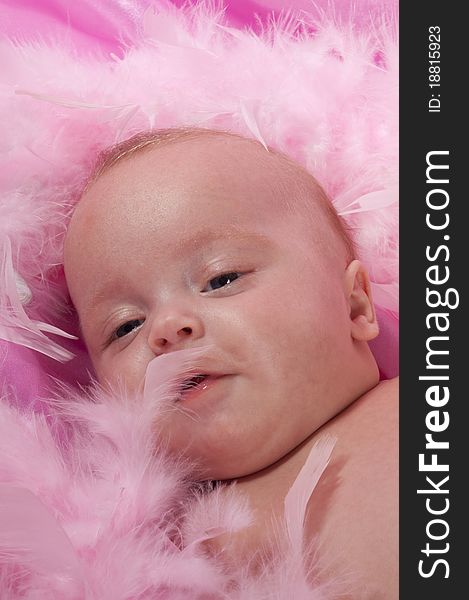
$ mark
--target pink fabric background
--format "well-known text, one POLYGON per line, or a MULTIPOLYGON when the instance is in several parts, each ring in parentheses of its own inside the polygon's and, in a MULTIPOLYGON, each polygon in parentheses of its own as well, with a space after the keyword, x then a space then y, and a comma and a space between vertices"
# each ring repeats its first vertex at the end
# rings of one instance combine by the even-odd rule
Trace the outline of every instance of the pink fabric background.
MULTIPOLYGON (((72 39, 76 46, 87 52, 93 49, 120 54, 121 42, 132 39, 145 9, 151 5, 151 0, 136 0, 130 4, 124 0, 118 2, 83 0, 72 2, 68 0, 0 0, 0 32, 15 35, 22 39, 32 39, 43 34, 61 39, 65 35, 72 39), (68 26, 65 34, 64 25, 68 26)), ((258 29, 259 22, 265 22, 272 13, 277 15, 283 10, 318 12, 327 7, 333 7, 333 12, 338 18, 347 19, 353 18, 353 22, 359 25, 363 19, 369 20, 369 16, 375 12, 382 15, 385 10, 392 11, 396 0, 362 0, 358 2, 350 0, 263 0, 225 0, 226 15, 233 26, 241 27, 248 26, 258 29)), ((176 6, 182 6, 188 0, 172 0, 176 6)))

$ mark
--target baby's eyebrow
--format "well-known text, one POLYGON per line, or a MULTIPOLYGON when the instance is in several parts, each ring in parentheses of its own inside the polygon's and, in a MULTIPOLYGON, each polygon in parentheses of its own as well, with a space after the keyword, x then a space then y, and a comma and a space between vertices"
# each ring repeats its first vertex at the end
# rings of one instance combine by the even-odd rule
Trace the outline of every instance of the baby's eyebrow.
POLYGON ((221 231, 215 231, 212 229, 201 229, 195 232, 192 232, 190 236, 182 237, 178 245, 178 252, 182 248, 189 247, 197 249, 210 242, 217 241, 225 241, 227 240, 251 242, 265 244, 272 244, 272 240, 267 236, 257 232, 244 230, 234 225, 228 225, 221 231))

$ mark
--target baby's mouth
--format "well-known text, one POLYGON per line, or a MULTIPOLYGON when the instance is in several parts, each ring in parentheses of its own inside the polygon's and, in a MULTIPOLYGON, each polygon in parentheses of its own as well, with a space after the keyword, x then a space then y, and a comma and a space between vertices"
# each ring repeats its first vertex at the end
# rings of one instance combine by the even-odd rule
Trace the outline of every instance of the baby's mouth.
POLYGON ((182 391, 196 387, 202 383, 208 376, 209 375, 202 374, 198 374, 184 381, 183 380, 181 387, 182 391))
POLYGON ((220 380, 225 379, 229 375, 220 373, 206 373, 204 374, 198 374, 184 380, 180 385, 177 394, 176 401, 187 402, 191 404, 196 399, 210 397, 210 393, 220 380))
POLYGON ((203 374, 198 374, 184 380, 181 384, 179 390, 178 389, 179 394, 178 398, 180 399, 183 395, 189 391, 200 387, 207 378, 209 378, 209 375, 203 374))

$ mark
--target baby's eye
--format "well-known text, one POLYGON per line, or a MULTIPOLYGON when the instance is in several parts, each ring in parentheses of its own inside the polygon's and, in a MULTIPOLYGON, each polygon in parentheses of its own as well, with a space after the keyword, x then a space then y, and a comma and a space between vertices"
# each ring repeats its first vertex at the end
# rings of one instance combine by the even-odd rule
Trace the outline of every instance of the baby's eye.
POLYGON ((240 277, 240 273, 236 272, 231 272, 229 273, 223 274, 211 279, 208 283, 207 287, 212 289, 206 289, 202 291, 211 291, 226 286, 234 281, 240 277))
POLYGON ((139 327, 143 324, 144 320, 142 319, 133 319, 125 323, 118 327, 114 333, 114 338, 121 338, 131 333, 135 329, 139 327))

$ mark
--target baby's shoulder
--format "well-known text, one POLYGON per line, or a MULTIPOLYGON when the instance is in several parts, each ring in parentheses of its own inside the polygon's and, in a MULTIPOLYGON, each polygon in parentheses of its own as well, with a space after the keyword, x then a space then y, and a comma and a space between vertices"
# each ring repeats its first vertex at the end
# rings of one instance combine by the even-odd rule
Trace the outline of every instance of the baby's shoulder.
POLYGON ((351 574, 359 590, 368 590, 359 597, 372 597, 379 591, 383 598, 397 598, 398 541, 398 378, 382 382, 364 395, 322 429, 333 435, 337 440, 332 459, 308 505, 307 531, 310 539, 315 538, 322 551, 323 565, 331 576, 340 573, 343 568, 351 574))
POLYGON ((351 404, 347 409, 330 422, 329 427, 324 428, 338 434, 337 436, 352 443, 357 437, 364 442, 368 441, 373 444, 381 444, 386 441, 380 438, 384 429, 388 430, 393 436, 397 435, 398 423, 399 377, 382 381, 376 386, 351 404))
POLYGON ((390 398, 397 400, 399 392, 399 377, 394 377, 396 378, 381 381, 376 387, 369 391, 366 395, 370 395, 372 397, 376 396, 380 396, 390 398))
POLYGON ((362 407, 366 410, 376 410, 375 405, 380 402, 379 406, 383 403, 389 402, 390 407, 397 407, 397 403, 399 392, 399 377, 394 377, 396 378, 381 381, 376 386, 366 393, 353 404, 360 408, 362 407))

